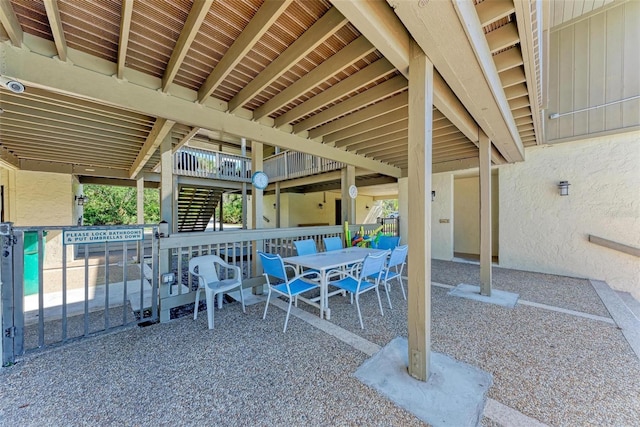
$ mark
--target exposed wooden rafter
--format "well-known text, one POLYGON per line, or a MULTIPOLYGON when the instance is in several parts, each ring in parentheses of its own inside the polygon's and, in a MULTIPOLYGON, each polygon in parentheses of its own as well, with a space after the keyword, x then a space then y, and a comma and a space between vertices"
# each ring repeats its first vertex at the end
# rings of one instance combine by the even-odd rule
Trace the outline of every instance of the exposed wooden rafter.
POLYGON ((44 5, 49 22, 51 31, 58 54, 59 59, 62 61, 67 61, 67 46, 59 11, 57 1, 45 1, 44 5))
POLYGON ((293 0, 271 0, 263 3, 263 4, 237 39, 233 43, 229 49, 210 74, 203 85, 198 91, 197 101, 203 104, 206 100, 244 57, 284 11, 290 5, 293 0))
POLYGON ((213 0, 200 0, 194 2, 181 33, 172 52, 171 56, 162 78, 162 88, 163 92, 167 92, 188 52, 190 47, 198 32, 200 27, 211 7, 213 0))
POLYGON ((153 154, 160 145, 163 140, 171 130, 176 122, 162 118, 158 118, 155 123, 147 139, 131 167, 129 171, 129 178, 135 178, 142 169, 153 154))
POLYGON ((339 13, 335 8, 330 9, 281 54, 264 69, 261 73, 242 89, 229 101, 228 105, 229 111, 233 113, 253 98, 265 88, 332 35, 338 29, 347 23, 346 18, 339 13))
POLYGON ((10 1, 0 1, 0 21, 13 45, 17 47, 22 47, 23 39, 23 31, 15 13, 13 9, 10 1))
POLYGON ((129 39, 129 34, 133 9, 133 0, 122 0, 121 17, 118 49, 117 70, 117 79, 123 79, 124 70, 126 63, 126 58, 129 39))
POLYGON ((283 106, 300 96, 301 93, 305 93, 323 82, 329 77, 364 57, 376 49, 365 38, 361 36, 306 74, 298 80, 266 102, 254 111, 254 120, 257 120, 272 113, 283 106))

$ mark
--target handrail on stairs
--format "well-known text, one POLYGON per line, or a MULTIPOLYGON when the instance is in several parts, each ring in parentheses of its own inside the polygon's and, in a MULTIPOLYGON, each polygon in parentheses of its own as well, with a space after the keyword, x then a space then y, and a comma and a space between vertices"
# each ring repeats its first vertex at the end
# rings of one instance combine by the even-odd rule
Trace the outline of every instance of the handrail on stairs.
POLYGON ((605 247, 637 257, 640 257, 640 248, 635 247, 623 244, 607 239, 596 236, 589 234, 588 237, 589 242, 605 247))

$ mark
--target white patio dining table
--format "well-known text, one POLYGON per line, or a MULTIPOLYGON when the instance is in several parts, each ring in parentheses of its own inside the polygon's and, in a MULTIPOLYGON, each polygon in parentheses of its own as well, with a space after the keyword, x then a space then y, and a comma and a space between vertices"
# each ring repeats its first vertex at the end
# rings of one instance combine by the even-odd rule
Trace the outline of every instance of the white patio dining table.
POLYGON ((338 293, 342 293, 342 291, 335 291, 329 295, 327 272, 331 270, 343 267, 363 261, 367 254, 373 254, 387 251, 377 249, 358 247, 349 247, 344 249, 313 254, 283 258, 283 261, 298 268, 305 268, 317 270, 320 274, 320 297, 311 299, 303 299, 308 303, 320 309, 320 318, 330 319, 330 310, 328 304, 328 297, 338 293), (315 302, 319 299, 319 304, 315 302))

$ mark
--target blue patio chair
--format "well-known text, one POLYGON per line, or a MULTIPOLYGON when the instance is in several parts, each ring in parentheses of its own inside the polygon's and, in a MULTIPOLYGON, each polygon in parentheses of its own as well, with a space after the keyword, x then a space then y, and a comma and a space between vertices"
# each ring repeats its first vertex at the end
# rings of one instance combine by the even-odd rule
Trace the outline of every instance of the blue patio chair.
MULTIPOLYGON (((208 329, 214 329, 215 296, 219 294, 219 298, 225 293, 239 289, 243 312, 246 312, 242 287, 242 276, 240 267, 228 264, 219 257, 215 255, 205 255, 203 256, 194 257, 189 260, 189 270, 192 275, 198 278, 198 288, 196 292, 194 312, 194 320, 197 318, 199 302, 201 291, 205 291, 208 321, 208 329), (233 274, 227 275, 225 279, 220 280, 219 274, 222 268, 233 272, 233 274)), ((219 299, 220 306, 222 301, 219 299)))
POLYGON ((303 240, 298 240, 293 242, 294 245, 299 256, 304 255, 313 254, 317 253, 316 242, 312 239, 307 239, 303 240))
POLYGON ((374 248, 386 250, 392 250, 398 246, 400 240, 400 236, 392 236, 380 235, 377 239, 373 239, 372 242, 371 247, 374 248))
MULTIPOLYGON (((311 239, 306 239, 304 240, 298 240, 293 242, 298 256, 313 254, 317 254, 317 250, 315 240, 311 239)), ((317 275, 316 281, 320 279, 320 272, 316 270, 312 269, 304 270, 304 271, 309 272, 315 272, 317 275)))
POLYGON ((359 305, 359 297, 362 293, 375 289, 377 296, 381 315, 384 316, 378 286, 381 278, 381 274, 384 267, 388 252, 382 252, 374 254, 368 254, 361 264, 354 265, 349 271, 339 270, 330 270, 327 274, 330 281, 329 284, 333 286, 346 291, 355 296, 355 300, 361 327, 364 330, 363 322, 359 305), (340 278, 336 280, 330 280, 336 276, 340 278))
POLYGON ((324 237, 323 240, 325 251, 331 251, 343 249, 342 241, 342 237, 324 237))
POLYGON ((392 307, 389 295, 390 287, 390 281, 397 278, 403 294, 405 301, 407 300, 402 280, 402 273, 406 263, 406 259, 408 252, 408 245, 401 246, 398 246, 393 249, 386 265, 383 270, 381 277, 387 296, 390 310, 392 307))
POLYGON ((268 296, 263 317, 265 320, 272 291, 289 298, 289 303, 283 331, 286 332, 289 317, 292 303, 295 300, 297 306, 297 297, 303 293, 316 289, 319 289, 319 285, 306 277, 318 274, 313 272, 306 272, 288 279, 287 275, 286 268, 290 268, 295 271, 294 267, 289 265, 285 265, 279 254, 270 254, 258 251, 258 254, 264 271, 263 275, 265 276, 268 287, 268 296), (278 283, 272 283, 270 278, 278 279, 278 283))

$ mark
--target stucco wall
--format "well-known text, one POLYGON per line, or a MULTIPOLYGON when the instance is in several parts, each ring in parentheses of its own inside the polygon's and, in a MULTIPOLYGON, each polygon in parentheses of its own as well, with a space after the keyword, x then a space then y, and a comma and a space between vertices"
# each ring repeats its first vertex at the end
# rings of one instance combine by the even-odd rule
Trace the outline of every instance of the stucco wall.
POLYGON ((592 244, 586 239, 591 234, 635 247, 640 247, 640 132, 527 149, 525 163, 500 166, 500 263, 503 267, 604 280, 615 289, 629 291, 640 299, 640 258, 592 244), (557 185, 560 180, 570 181, 569 197, 559 196, 557 185))
POLYGON ((15 198, 13 202, 15 206, 15 217, 11 219, 15 226, 69 225, 77 225, 74 217, 73 180, 71 175, 25 171, 15 171, 15 198))
MULTIPOLYGON (((474 254, 479 254, 480 242, 480 209, 479 176, 456 178, 454 181, 454 215, 455 219, 454 228, 454 250, 459 253, 474 254)), ((499 181, 496 172, 498 171, 493 171, 492 178, 492 256, 498 256, 499 252, 499 231, 500 227, 499 220, 499 181)))
POLYGON ((432 233, 432 258, 446 260, 451 260, 453 257, 454 246, 453 245, 453 229, 454 225, 453 216, 453 175, 450 173, 436 174, 432 176, 432 188, 436 193, 435 200, 431 203, 432 211, 431 227, 432 233))

